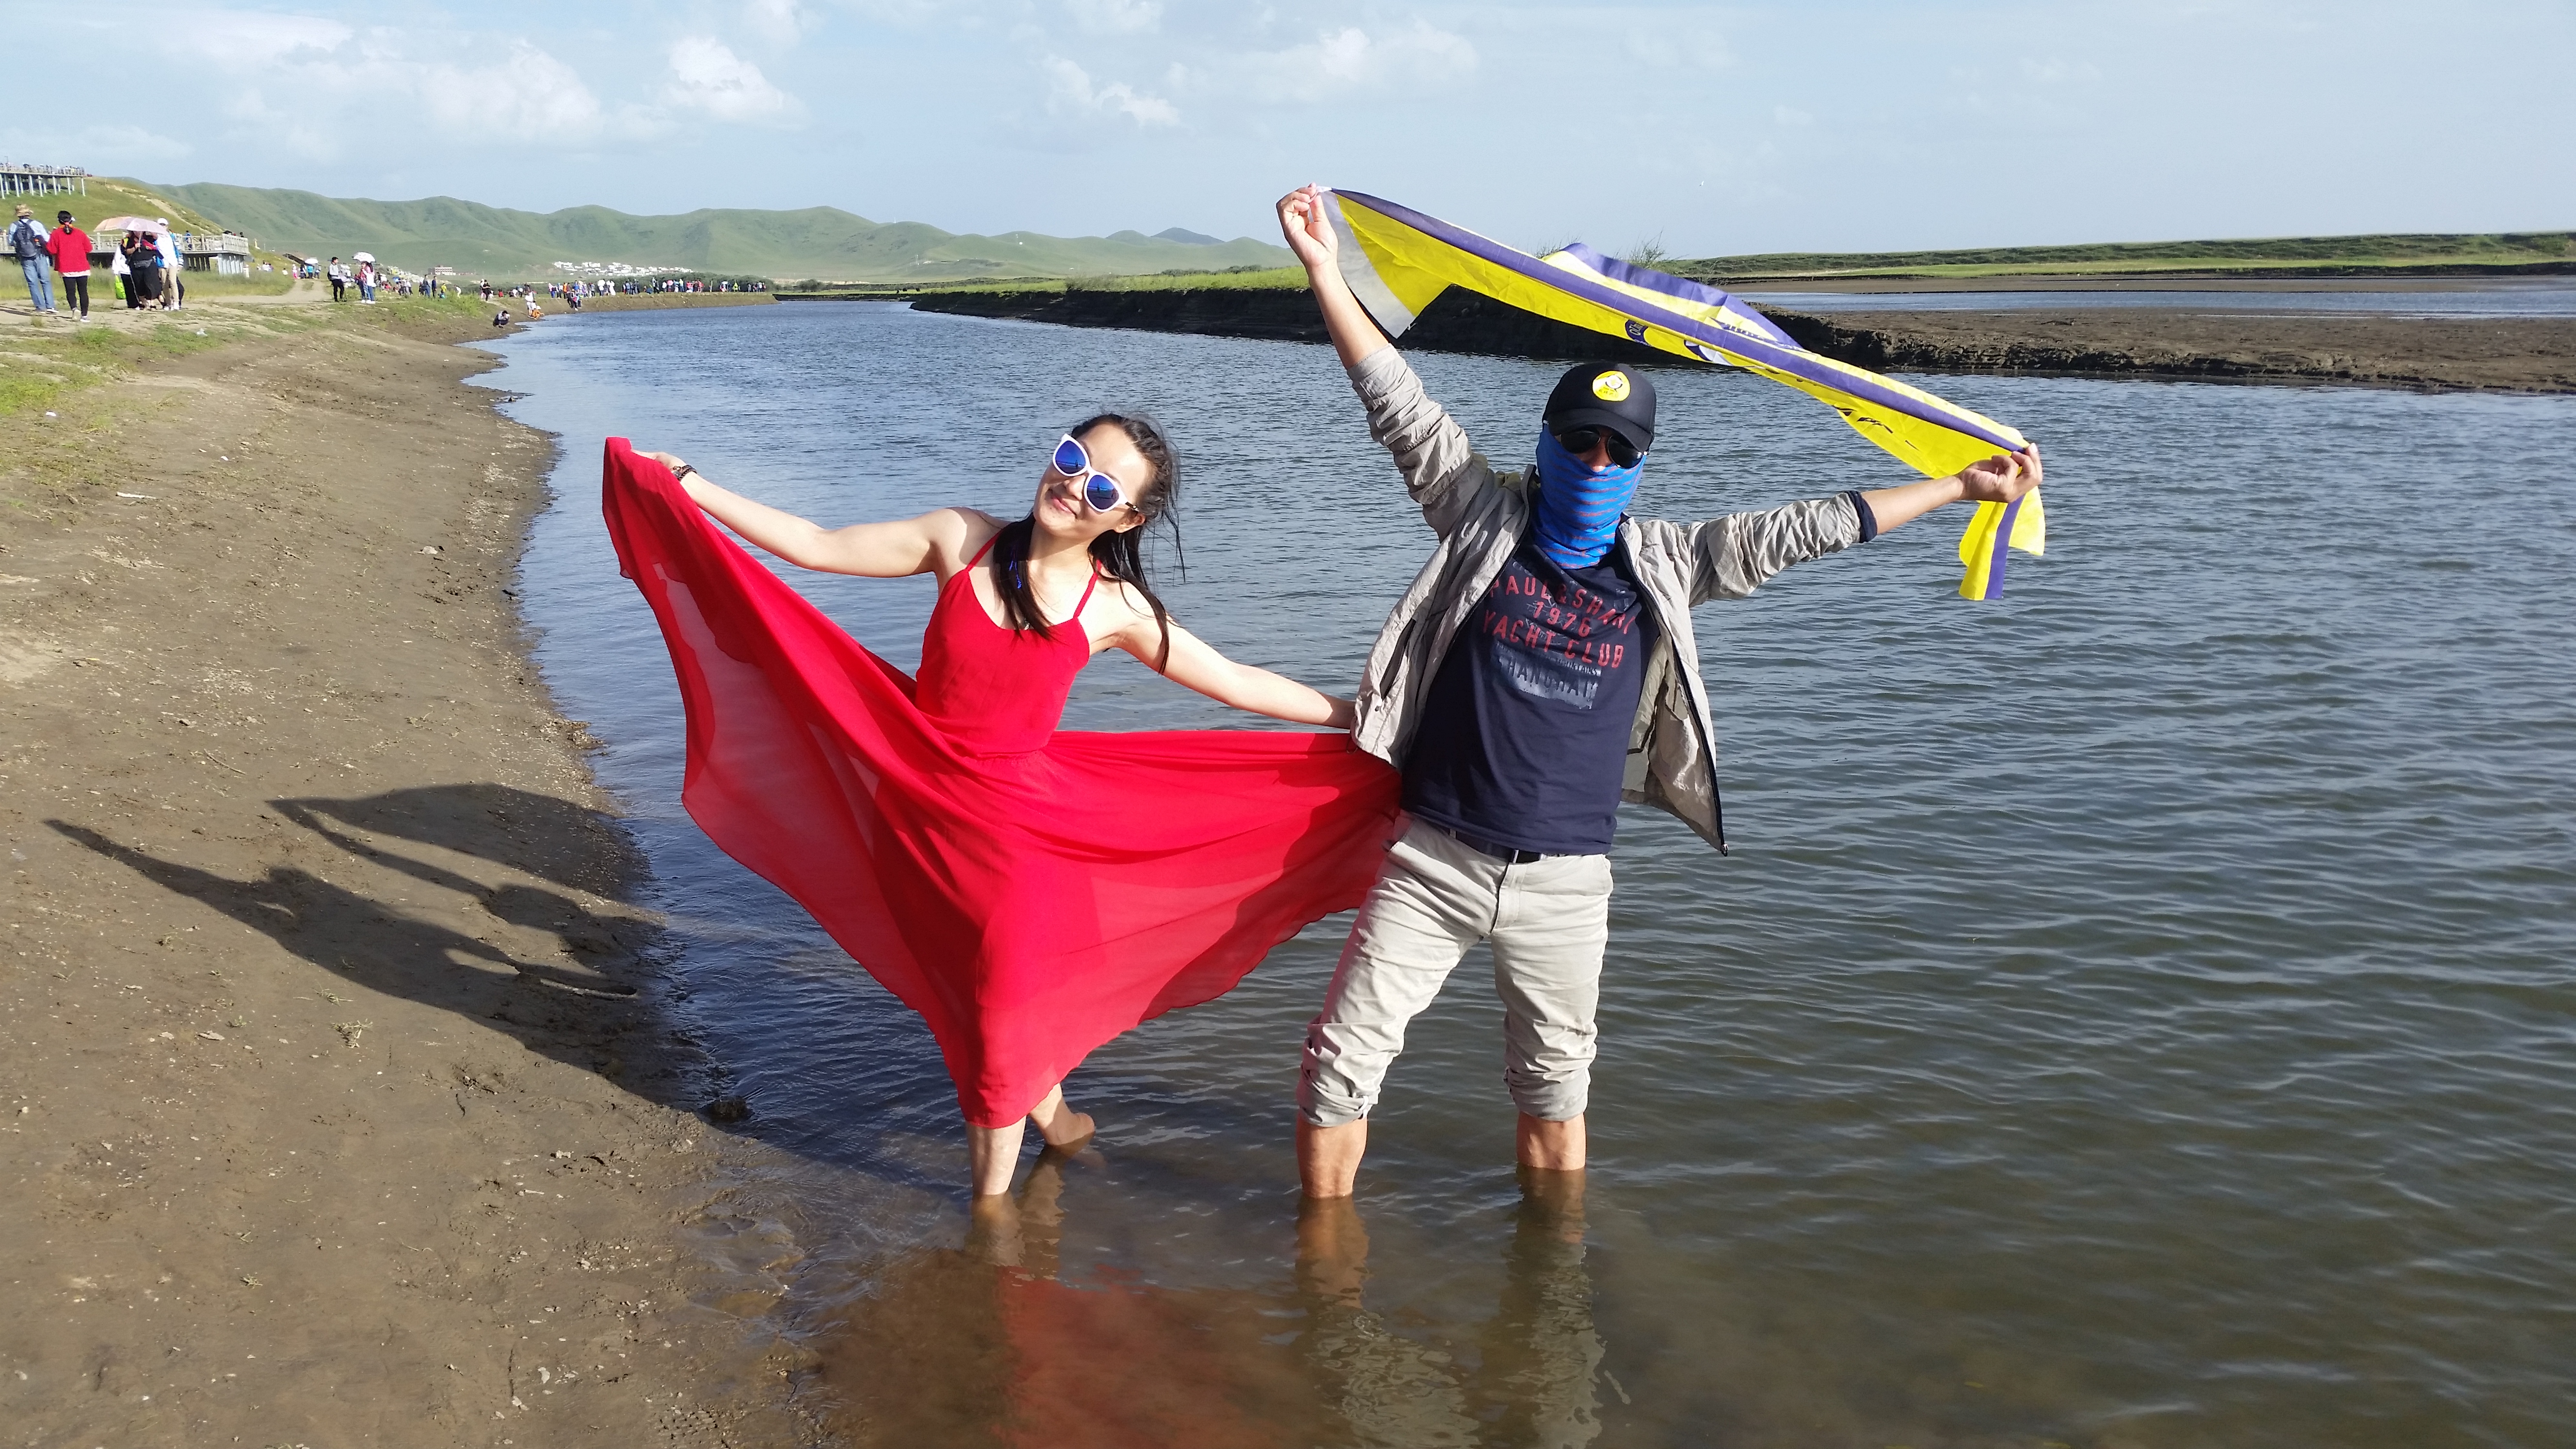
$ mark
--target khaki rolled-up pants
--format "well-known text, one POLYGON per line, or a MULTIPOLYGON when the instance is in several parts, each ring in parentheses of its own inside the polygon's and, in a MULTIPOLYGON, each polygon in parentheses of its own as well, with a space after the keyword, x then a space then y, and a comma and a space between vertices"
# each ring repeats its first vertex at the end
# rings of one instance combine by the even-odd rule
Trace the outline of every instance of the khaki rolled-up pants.
POLYGON ((1344 949, 1322 1011, 1307 1028, 1298 1104, 1304 1122, 1323 1128, 1366 1118, 1403 1043, 1408 1022, 1431 1003, 1460 959, 1480 939, 1491 943, 1496 990, 1505 1008, 1504 1081, 1519 1110, 1541 1120, 1564 1121, 1584 1114, 1595 1052, 1597 1003, 1613 879, 1607 855, 1567 855, 1514 865, 1469 846, 1436 827, 1416 820, 1392 846, 1344 949))

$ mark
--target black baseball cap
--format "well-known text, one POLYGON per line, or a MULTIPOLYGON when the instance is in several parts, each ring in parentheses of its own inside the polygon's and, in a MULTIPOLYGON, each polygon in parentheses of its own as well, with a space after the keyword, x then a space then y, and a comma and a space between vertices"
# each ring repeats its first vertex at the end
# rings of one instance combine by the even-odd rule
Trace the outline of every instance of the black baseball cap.
POLYGON ((72 212, 68 210, 63 210, 58 212, 58 221, 65 224, 69 224, 73 222, 74 218, 72 212))
POLYGON ((1652 447, 1656 406, 1655 388, 1645 376, 1624 364, 1597 362, 1578 366, 1566 372, 1548 396, 1542 422, 1552 433, 1585 426, 1603 426, 1617 432, 1641 452, 1652 447))

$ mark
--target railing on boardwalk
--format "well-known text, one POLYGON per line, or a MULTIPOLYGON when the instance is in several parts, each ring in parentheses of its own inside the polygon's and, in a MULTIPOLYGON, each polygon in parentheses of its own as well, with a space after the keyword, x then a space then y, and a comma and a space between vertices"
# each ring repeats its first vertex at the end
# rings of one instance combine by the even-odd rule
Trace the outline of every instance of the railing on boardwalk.
POLYGON ((86 194, 87 172, 80 168, 43 166, 23 163, 0 163, 0 195, 86 194))

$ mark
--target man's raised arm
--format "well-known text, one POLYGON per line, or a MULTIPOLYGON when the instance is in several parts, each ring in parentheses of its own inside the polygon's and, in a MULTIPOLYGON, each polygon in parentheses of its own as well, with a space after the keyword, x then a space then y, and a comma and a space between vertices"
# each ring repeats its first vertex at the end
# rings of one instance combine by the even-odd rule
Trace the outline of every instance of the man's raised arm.
POLYGON ((1338 267, 1338 238, 1324 209, 1328 203, 1322 188, 1310 185, 1284 196, 1277 208, 1284 237, 1304 265, 1338 355, 1369 415, 1372 438, 1388 449, 1430 528, 1444 537, 1460 524, 1482 485, 1492 481, 1491 468, 1473 450, 1462 427, 1424 392, 1419 379, 1351 292, 1338 267))
POLYGON ((1947 477, 1870 491, 1862 494, 1875 518, 1876 532, 1887 532, 1932 510, 1960 501, 2010 503, 2042 485, 2042 464, 2038 444, 2029 442, 2021 451, 2000 454, 1947 477))
POLYGON ((1392 345, 1358 302, 1338 268, 1338 238, 1326 213, 1323 188, 1310 184, 1284 196, 1276 208, 1286 242, 1308 274, 1311 289, 1321 307, 1332 342, 1345 367, 1355 369, 1366 359, 1392 345))
POLYGON ((2016 452, 2000 454, 1949 476, 1864 492, 1858 490, 1763 511, 1733 514, 1687 527, 1688 547, 1697 564, 1690 595, 1693 606, 1718 598, 1742 597, 1785 568, 1871 539, 1952 502, 2011 502, 2039 487, 2043 472, 2036 443, 2016 452))

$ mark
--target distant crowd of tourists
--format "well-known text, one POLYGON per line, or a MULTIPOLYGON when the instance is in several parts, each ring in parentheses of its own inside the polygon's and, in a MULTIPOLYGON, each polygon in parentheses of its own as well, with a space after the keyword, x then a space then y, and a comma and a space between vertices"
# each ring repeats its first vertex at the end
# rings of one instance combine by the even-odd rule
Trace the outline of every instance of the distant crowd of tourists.
POLYGON ((375 305, 381 291, 399 298, 455 296, 455 284, 441 283, 434 274, 415 277, 379 265, 372 257, 360 252, 347 264, 336 256, 317 269, 309 268, 299 275, 312 276, 316 270, 329 283, 333 302, 345 302, 354 291, 361 305, 375 305))
MULTIPOLYGON (((3 239, 11 255, 19 262, 30 299, 39 318, 58 316, 54 282, 60 278, 63 305, 88 318, 94 259, 102 250, 65 209, 58 212, 56 228, 43 230, 29 205, 21 203, 3 239)), ((168 219, 157 219, 158 230, 128 226, 121 241, 103 250, 109 258, 110 288, 131 309, 178 310, 185 298, 183 263, 168 219)))
MULTIPOLYGON (((65 306, 87 318, 94 256, 106 256, 110 290, 130 308, 178 309, 186 299, 182 259, 166 218, 155 229, 132 225, 113 246, 101 246, 77 226, 70 211, 61 211, 54 231, 44 230, 27 204, 19 204, 4 243, 18 261, 38 317, 57 316, 55 283, 58 278, 65 306)), ((587 279, 500 288, 486 278, 475 289, 484 303, 505 299, 493 325, 507 325, 509 301, 520 303, 531 321, 543 317, 542 295, 577 313, 586 298, 616 294, 767 292, 766 281, 664 278, 656 280, 587 279)), ((375 305, 385 293, 397 298, 459 296, 462 284, 441 281, 434 272, 415 277, 379 263, 363 251, 348 259, 289 257, 288 274, 294 278, 327 281, 332 301, 375 305)))

